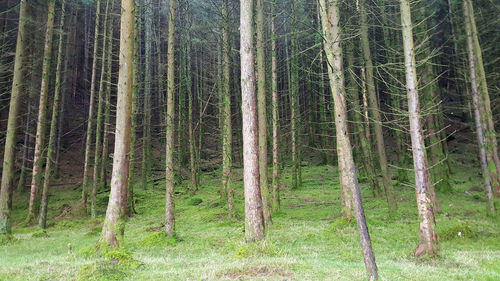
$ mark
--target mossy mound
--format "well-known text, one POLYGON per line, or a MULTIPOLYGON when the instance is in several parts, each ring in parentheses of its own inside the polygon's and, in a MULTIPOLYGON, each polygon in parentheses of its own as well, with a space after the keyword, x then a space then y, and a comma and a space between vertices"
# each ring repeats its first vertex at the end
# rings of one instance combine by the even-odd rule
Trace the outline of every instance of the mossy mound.
POLYGON ((32 234, 32 237, 35 238, 48 238, 49 236, 47 232, 45 232, 47 231, 42 229, 42 230, 37 231, 32 234))
POLYGON ((329 233, 336 233, 341 230, 347 227, 351 227, 355 226, 355 222, 354 218, 350 218, 342 216, 333 220, 326 229, 326 232, 329 233))
POLYGON ((438 238, 442 241, 447 241, 457 239, 475 239, 479 236, 478 235, 475 229, 469 223, 465 222, 457 222, 447 226, 440 231, 438 231, 438 238))
POLYGON ((164 246, 169 247, 177 245, 179 241, 180 240, 175 237, 168 236, 162 231, 158 232, 157 232, 150 234, 143 239, 141 240, 140 245, 145 246, 143 247, 164 246))
POLYGON ((187 204, 191 206, 196 206, 202 203, 204 201, 200 198, 198 198, 194 197, 190 199, 187 204))
POLYGON ((123 280, 127 275, 127 271, 115 263, 108 261, 100 261, 85 265, 81 268, 75 280, 87 281, 91 281, 96 280, 96 281, 105 280, 123 280))

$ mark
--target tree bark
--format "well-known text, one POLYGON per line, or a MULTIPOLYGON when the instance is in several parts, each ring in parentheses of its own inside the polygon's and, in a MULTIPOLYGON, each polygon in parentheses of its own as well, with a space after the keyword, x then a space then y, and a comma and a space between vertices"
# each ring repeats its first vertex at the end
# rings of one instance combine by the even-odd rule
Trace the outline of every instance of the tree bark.
POLYGON ((359 236, 364 258, 365 265, 371 280, 378 280, 378 271, 365 218, 361 195, 348 132, 347 115, 347 109, 345 97, 344 78, 343 69, 341 39, 341 32, 339 24, 340 14, 339 16, 338 0, 329 1, 319 0, 322 26, 324 38, 324 48, 328 65, 328 70, 330 89, 334 102, 334 108, 338 155, 338 159, 341 176, 345 181, 341 181, 341 185, 345 185, 353 195, 354 211, 357 223, 359 236))
POLYGON ((82 203, 84 208, 87 208, 87 192, 90 164, 90 153, 91 143, 93 131, 93 125, 95 86, 96 82, 97 70, 98 50, 99 40, 100 20, 101 0, 97 0, 96 5, 96 16, 95 27, 94 40, 93 59, 92 66, 91 83, 90 94, 89 107, 89 111, 86 134, 85 150, 84 163, 84 167, 82 183, 82 203))
POLYGON ((34 211, 39 191, 41 185, 42 175, 41 171, 43 167, 43 157, 45 130, 46 113, 47 105, 47 97, 49 88, 48 85, 50 78, 50 70, 52 55, 52 43, 54 19, 55 0, 48 1, 48 14, 46 28, 44 50, 42 73, 42 77, 37 125, 34 155, 32 176, 30 196, 28 216, 26 220, 28 224, 34 221, 34 211))
POLYGON ((263 207, 264 220, 267 226, 271 223, 271 217, 269 197, 267 155, 267 119, 266 86, 265 59, 264 30, 264 7, 263 0, 256 0, 256 31, 257 35, 256 44, 256 62, 257 96, 258 118, 258 132, 259 154, 259 163, 260 185, 263 207))
POLYGON ((134 30, 134 0, 122 0, 121 5, 120 41, 119 62, 119 76, 118 81, 116 119, 115 142, 110 196, 102 231, 100 242, 107 245, 119 247, 122 241, 124 232, 127 201, 128 177, 130 142, 131 106, 133 91, 133 66, 134 30))
POLYGON ((272 208, 275 213, 280 209, 280 189, 279 166, 279 143, 278 139, 279 129, 279 114, 278 81, 277 72, 276 33, 276 0, 272 0, 271 7, 271 73, 272 108, 272 121, 273 163, 272 191, 273 190, 272 196, 273 200, 272 208))
POLYGON ((56 133, 58 116, 60 103, 61 83, 63 52, 64 30, 63 28, 65 15, 65 7, 66 1, 62 0, 61 8, 60 25, 59 23, 60 29, 58 47, 56 71, 56 76, 54 96, 52 109, 52 113, 48 145, 44 179, 41 202, 39 220, 39 227, 45 230, 46 226, 48 205, 48 193, 54 164, 55 164, 54 154, 56 137, 56 133))
POLYGON ((468 1, 464 0, 463 5, 464 16, 467 41, 468 56, 472 95, 472 102, 474 110, 475 123, 476 127, 476 133, 478 141, 481 166, 485 185, 485 193, 488 200, 488 210, 490 214, 495 214, 496 210, 493 197, 492 183, 492 179, 495 175, 495 170, 490 169, 488 161, 489 160, 487 153, 484 132, 486 126, 482 123, 485 121, 480 112, 485 109, 480 106, 481 93, 479 87, 475 59, 474 47, 471 23, 471 19, 470 15, 471 11, 468 1))
POLYGON ((167 103, 166 126, 166 199, 165 222, 165 232, 168 236, 172 236, 175 234, 174 201, 173 197, 174 193, 174 186, 175 182, 174 175, 173 159, 174 137, 175 104, 175 63, 174 59, 175 45, 175 20, 176 0, 170 0, 169 7, 168 38, 168 46, 167 55, 168 59, 167 76, 167 103))
POLYGON ((144 109, 143 132, 141 173, 142 175, 142 187, 146 188, 148 176, 150 175, 151 171, 151 141, 151 99, 152 77, 152 34, 153 4, 151 0, 147 0, 145 3, 145 24, 144 22, 145 30, 145 65, 144 88, 144 109))
POLYGON ((20 102, 23 97, 23 86, 24 71, 26 59, 26 43, 28 31, 27 29, 28 7, 27 0, 21 0, 20 4, 19 21, 17 37, 16 50, 14 61, 14 69, 9 108, 9 114, 8 119, 3 161, 0 191, 0 234, 6 233, 11 234, 11 220, 10 209, 11 196, 14 174, 15 150, 15 141, 20 102))
POLYGON ((257 100, 255 90, 254 55, 253 36, 253 0, 240 0, 240 43, 241 77, 242 111, 243 122, 242 124, 243 140, 244 182, 245 208, 245 236, 247 241, 253 241, 263 239, 265 235, 264 222, 260 189, 258 148, 257 100))
POLYGON ((418 213, 420 218, 419 235, 419 244, 413 254, 417 257, 424 254, 432 255, 436 254, 438 245, 433 205, 431 197, 429 193, 430 180, 426 162, 424 142, 423 138, 418 95, 418 89, 414 48, 410 4, 410 0, 400 0, 401 19, 403 39, 407 93, 410 123, 410 128, 416 187, 416 196, 418 209, 418 213))

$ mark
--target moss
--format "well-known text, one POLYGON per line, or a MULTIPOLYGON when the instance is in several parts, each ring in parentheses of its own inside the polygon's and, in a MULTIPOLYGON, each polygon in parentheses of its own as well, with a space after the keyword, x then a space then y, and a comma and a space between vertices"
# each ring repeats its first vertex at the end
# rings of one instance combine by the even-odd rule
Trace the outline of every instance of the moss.
POLYGON ((232 253, 233 258, 238 259, 256 257, 261 257, 266 256, 271 257, 279 255, 280 251, 276 245, 270 241, 266 240, 251 242, 245 243, 247 242, 232 242, 227 244, 225 248, 225 252, 230 254, 232 253))
POLYGON ((44 231, 43 229, 38 231, 37 231, 32 234, 32 237, 35 238, 46 238, 50 236, 48 234, 45 229, 44 231))
POLYGON ((96 246, 89 246, 81 249, 77 252, 77 256, 80 256, 86 258, 93 258, 98 256, 98 251, 96 246))
POLYGON ((457 239, 474 239, 478 238, 477 232, 474 229, 469 223, 465 222, 457 222, 447 226, 440 231, 438 231, 438 238, 442 241, 447 241, 457 239))
POLYGON ((146 247, 158 246, 162 246, 169 247, 174 246, 180 241, 175 237, 168 236, 162 231, 150 234, 143 239, 141 240, 140 245, 146 247))
POLYGON ((123 280, 127 275, 126 271, 121 267, 111 262, 107 261, 99 261, 94 263, 85 265, 80 269, 78 274, 76 280, 86 281, 90 281, 97 280, 95 281, 106 280, 123 280))
POLYGON ((355 221, 353 218, 349 218, 342 216, 341 216, 332 221, 329 225, 326 230, 327 233, 335 233, 342 229, 346 228, 347 227, 351 227, 355 226, 355 221))
POLYGON ((13 244, 19 241, 19 239, 15 238, 13 235, 9 234, 0 234, 0 246, 9 245, 13 244))
POLYGON ((190 199, 187 204, 191 206, 196 206, 202 203, 204 201, 200 198, 198 198, 194 197, 190 199))

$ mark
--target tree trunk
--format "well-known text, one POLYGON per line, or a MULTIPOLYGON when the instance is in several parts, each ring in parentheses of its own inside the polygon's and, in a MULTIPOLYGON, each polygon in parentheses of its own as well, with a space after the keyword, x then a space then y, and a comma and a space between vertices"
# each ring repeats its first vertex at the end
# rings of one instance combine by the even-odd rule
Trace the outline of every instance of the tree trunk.
POLYGON ((37 126, 34 155, 29 207, 29 212, 26 221, 28 224, 33 222, 35 205, 41 185, 42 175, 41 170, 43 167, 43 157, 45 130, 46 113, 47 105, 48 85, 50 78, 50 70, 52 55, 52 41, 54 18, 55 0, 51 0, 48 4, 48 15, 46 27, 44 50, 40 96, 39 109, 37 122, 37 126))
POLYGON ((129 83, 133 80, 133 59, 134 29, 134 0, 122 0, 121 5, 120 43, 119 60, 119 72, 117 96, 115 143, 110 196, 102 231, 100 242, 107 245, 119 247, 122 241, 124 232, 127 201, 128 177, 130 141, 131 113, 131 106, 133 91, 133 83, 129 83))
POLYGON ((264 7, 263 0, 256 0, 256 31, 257 35, 256 44, 256 68, 257 90, 258 124, 259 163, 260 185, 262 199, 264 220, 267 226, 271 223, 271 218, 269 197, 268 178, 267 153, 267 115, 266 111, 267 107, 266 98, 266 84, 265 61, 264 28, 264 7))
POLYGON ((223 23, 222 24, 222 96, 223 100, 222 104, 223 106, 222 110, 223 116, 222 141, 223 141, 222 152, 223 161, 222 168, 222 182, 223 190, 227 191, 228 211, 228 218, 231 219, 233 214, 233 191, 231 181, 232 153, 232 131, 231 108, 230 76, 230 53, 229 30, 230 25, 229 8, 229 0, 224 0, 222 10, 223 23))
POLYGON ((14 174, 15 150, 15 141, 20 102, 23 97, 22 85, 23 83, 26 53, 27 28, 28 8, 27 0, 21 0, 20 4, 19 21, 17 37, 16 50, 14 61, 14 69, 9 108, 9 113, 5 143, 0 192, 0 234, 6 233, 10 234, 11 230, 10 201, 12 200, 11 196, 14 174))
POLYGON ((369 43, 367 17, 365 0, 360 0, 361 25, 360 32, 364 63, 366 67, 366 81, 369 105, 371 114, 374 122, 374 129, 378 154, 378 158, 383 180, 383 184, 390 214, 394 214, 397 210, 397 203, 391 181, 391 176, 388 167, 387 158, 385 148, 385 143, 383 135, 382 120, 380 113, 380 109, 377 100, 377 93, 376 93, 371 54, 369 43))
POLYGON ((94 102, 96 78, 97 74, 97 66, 98 54, 97 52, 99 43, 100 17, 100 12, 101 8, 100 6, 101 0, 97 0, 96 5, 96 17, 94 38, 93 61, 92 65, 91 84, 90 93, 89 108, 89 112, 87 125, 86 138, 85 152, 84 161, 84 169, 82 183, 82 202, 85 209, 87 208, 87 192, 90 164, 90 152, 93 129, 94 102))
POLYGON ((255 90, 254 56, 253 35, 253 0, 240 0, 240 44, 241 74, 242 114, 243 121, 242 125, 243 139, 244 181, 245 213, 245 236, 247 241, 253 241, 263 239, 265 235, 264 222, 262 207, 262 201, 260 192, 258 148, 257 100, 255 90))
POLYGON ((280 209, 280 189, 279 166, 279 144, 278 140, 279 128, 279 108, 277 67, 276 38, 276 0, 272 0, 271 7, 271 73, 272 107, 272 126, 273 158, 273 164, 272 191, 273 189, 272 198, 272 208, 275 213, 280 209))
POLYGON ((174 199, 173 201, 175 180, 174 178, 173 159, 174 137, 175 103, 175 59, 174 54, 175 50, 174 46, 175 42, 175 18, 176 0, 170 0, 169 7, 168 38, 168 49, 167 54, 168 58, 167 79, 167 103, 166 126, 166 194, 165 226, 165 233, 169 236, 173 236, 175 233, 174 204, 174 199))
POLYGON ((55 159, 53 159, 55 147, 57 123, 60 103, 61 83, 61 75, 63 75, 62 71, 63 51, 64 29, 63 29, 65 14, 65 7, 66 1, 62 0, 61 8, 60 25, 59 23, 60 28, 57 59, 55 89, 52 110, 52 117, 51 121, 47 154, 47 159, 45 169, 44 181, 43 185, 39 221, 39 227, 45 230, 46 226, 48 204, 48 191, 52 174, 53 166, 55 163, 55 159))
POLYGON ((491 214, 495 214, 496 210, 493 197, 492 184, 492 179, 495 175, 496 170, 490 169, 491 162, 489 163, 488 155, 486 149, 486 143, 484 133, 485 124, 482 123, 485 121, 481 114, 484 109, 480 105, 481 96, 478 81, 475 59, 474 46, 472 37, 471 16, 471 11, 467 0, 464 0, 463 8, 467 41, 468 55, 470 76, 472 93, 472 101, 474 112, 476 131, 478 141, 481 166, 485 185, 485 193, 488 200, 488 212, 491 214))
POLYGON ((490 101, 487 82, 483 64, 481 47, 479 43, 473 8, 471 0, 464 0, 463 6, 464 16, 469 29, 468 31, 467 40, 472 40, 471 44, 467 43, 469 51, 473 51, 473 61, 469 61, 469 66, 472 62, 475 68, 477 89, 480 96, 478 101, 479 103, 481 117, 484 130, 485 150, 491 182, 497 194, 500 194, 500 162, 498 154, 497 141, 490 101))
POLYGON ((421 122, 418 94, 418 90, 414 49, 412 25, 410 7, 410 0, 400 0, 401 19, 403 39, 406 79, 406 85, 408 100, 411 140, 412 146, 416 188, 416 196, 418 209, 418 213, 420 218, 419 235, 419 244, 414 253, 416 257, 425 254, 434 255, 437 251, 438 243, 435 228, 436 226, 432 201, 429 192, 430 181, 429 174, 426 163, 425 150, 421 122))
MULTIPOLYGON (((98 104, 96 122, 95 147, 94 156, 93 178, 91 194, 91 218, 96 218, 96 199, 97 189, 100 184, 99 171, 100 165, 102 161, 100 157, 102 153, 101 151, 102 143, 102 124, 103 120, 104 92, 104 86, 107 61, 106 60, 108 56, 106 50, 107 39, 104 35, 103 44, 103 49, 101 57, 101 67, 99 84, 98 99, 98 104)), ((110 0, 106 0, 105 17, 104 16, 103 29, 105 35, 110 27, 111 23, 108 23, 108 17, 113 9, 113 5, 114 1, 111 0, 111 8, 109 7, 110 3, 109 4, 110 0)))
POLYGON ((152 29, 153 9, 151 0, 147 0, 145 3, 145 24, 144 22, 145 30, 145 65, 144 88, 144 109, 143 132, 141 173, 142 175, 142 187, 146 188, 148 176, 151 174, 151 166, 150 164, 152 160, 151 149, 151 99, 152 77, 152 29))
POLYGON ((341 32, 339 24, 340 14, 339 16, 338 0, 328 1, 328 6, 325 0, 320 0, 320 5, 321 19, 324 38, 324 48, 328 65, 328 69, 330 89, 334 102, 334 108, 338 155, 338 159, 341 176, 345 181, 341 181, 341 185, 345 185, 352 192, 354 207, 354 212, 357 223, 359 236, 364 258, 365 266, 370 276, 370 280, 378 280, 378 271, 365 218, 361 195, 354 162, 350 140, 348 135, 347 110, 345 94, 342 56, 341 39, 341 32))

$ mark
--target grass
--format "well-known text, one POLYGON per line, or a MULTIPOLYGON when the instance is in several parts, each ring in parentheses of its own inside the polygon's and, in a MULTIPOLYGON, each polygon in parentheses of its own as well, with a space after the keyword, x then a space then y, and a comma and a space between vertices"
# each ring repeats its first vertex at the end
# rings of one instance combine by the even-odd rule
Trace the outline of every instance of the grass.
MULTIPOLYGON (((289 169, 285 169, 283 176, 282 209, 273 215, 273 225, 268 229, 265 241, 248 244, 244 242, 243 201, 241 171, 236 169, 233 183, 235 190, 235 219, 227 220, 225 203, 218 198, 220 176, 217 171, 203 175, 199 192, 194 196, 189 195, 187 182, 176 188, 176 238, 163 236, 164 194, 162 182, 145 190, 136 188, 137 214, 127 221, 124 250, 99 255, 95 253, 95 246, 99 237, 107 201, 107 193, 100 193, 98 198, 99 218, 94 220, 81 216, 77 205, 81 191, 66 187, 53 187, 49 211, 50 227, 43 233, 36 227, 14 227, 13 237, 5 238, 0 245, 0 280, 367 280, 355 223, 339 217, 341 200, 336 167, 326 166, 303 166, 303 186, 294 192, 289 189, 291 178, 289 169), (112 262, 114 257, 130 261, 135 266, 126 266, 112 262), (68 243, 72 248, 72 254, 68 253, 68 243)), ((480 191, 471 196, 464 193, 473 187, 481 186, 481 177, 469 165, 456 160, 453 193, 437 194, 443 211, 436 216, 440 251, 437 257, 417 260, 411 255, 417 244, 418 219, 414 190, 411 185, 394 182, 399 206, 397 217, 389 218, 385 200, 373 197, 369 187, 362 183, 362 190, 367 220, 379 270, 382 280, 500 280, 500 219, 486 216, 486 204, 480 191)), ((21 222, 26 214, 26 195, 17 196, 14 209, 13 216, 16 223, 21 222)))

